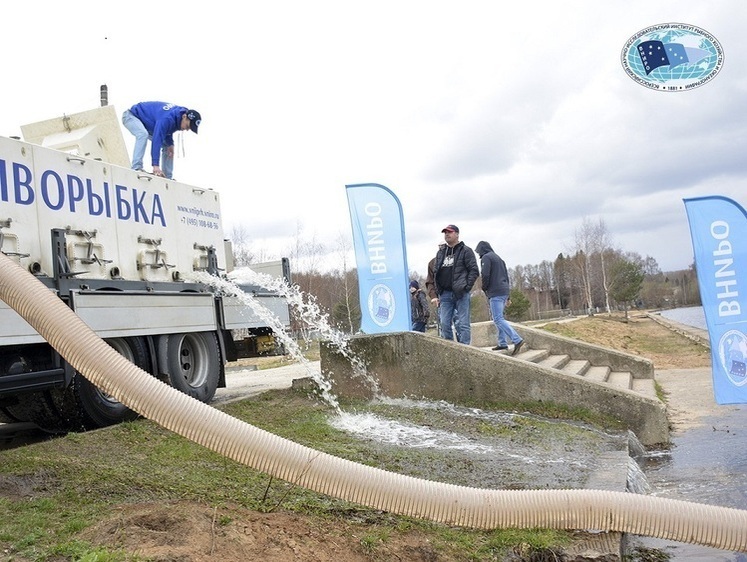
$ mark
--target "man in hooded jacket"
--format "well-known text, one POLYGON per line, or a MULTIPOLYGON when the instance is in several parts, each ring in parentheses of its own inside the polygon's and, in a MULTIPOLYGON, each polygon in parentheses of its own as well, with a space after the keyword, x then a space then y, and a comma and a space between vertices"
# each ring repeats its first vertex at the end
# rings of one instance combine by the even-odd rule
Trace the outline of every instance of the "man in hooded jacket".
POLYGON ((476 251, 481 259, 481 270, 482 288, 488 298, 493 321, 496 327, 498 336, 498 345, 493 350, 504 350, 509 349, 505 338, 509 337, 514 345, 512 355, 516 355, 519 351, 523 344, 523 340, 508 322, 504 319, 504 310, 510 294, 510 283, 506 265, 502 258, 495 253, 489 243, 481 240, 476 247, 476 251))
POLYGON ((459 240, 459 228, 451 224, 442 229, 446 243, 438 248, 433 274, 434 286, 437 298, 435 303, 438 307, 441 330, 441 336, 446 339, 453 340, 452 322, 453 322, 458 342, 469 345, 471 341, 470 310, 470 292, 479 275, 479 270, 473 250, 459 240))

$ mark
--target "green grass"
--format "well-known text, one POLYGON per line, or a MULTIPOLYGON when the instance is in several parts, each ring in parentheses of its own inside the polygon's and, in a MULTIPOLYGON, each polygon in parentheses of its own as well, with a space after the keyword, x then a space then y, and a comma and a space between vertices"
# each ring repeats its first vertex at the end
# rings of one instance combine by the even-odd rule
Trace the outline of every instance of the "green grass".
MULTIPOLYGON (((284 511, 326 520, 361 521, 360 544, 364 550, 374 552, 395 533, 415 531, 427 535, 434 548, 471 560, 493 559, 497 551, 523 544, 533 550, 568 543, 568 534, 557 531, 481 531, 453 528, 411 518, 395 516, 337 500, 284 482, 225 458, 144 419, 101 430, 67 436, 2 452, 0 467, 0 561, 43 561, 136 562, 140 559, 124 552, 89 544, 79 538, 81 533, 122 503, 192 501, 212 506, 235 505, 260 512, 284 511)), ((225 412, 278 435, 331 454, 376 466, 397 470, 397 454, 385 455, 331 427, 327 422, 329 408, 294 391, 272 391, 255 398, 224 406, 225 412)), ((231 525, 231 516, 222 516, 216 525, 231 525)))

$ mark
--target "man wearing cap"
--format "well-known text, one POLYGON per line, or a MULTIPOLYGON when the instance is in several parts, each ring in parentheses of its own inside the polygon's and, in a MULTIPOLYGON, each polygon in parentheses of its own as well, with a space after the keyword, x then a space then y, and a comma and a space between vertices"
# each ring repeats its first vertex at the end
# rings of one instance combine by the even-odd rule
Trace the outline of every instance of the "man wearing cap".
POLYGON ((459 228, 453 224, 449 224, 441 230, 444 235, 445 244, 439 247, 434 266, 434 283, 437 296, 434 301, 439 308, 439 313, 441 329, 441 336, 446 339, 453 340, 452 321, 456 332, 456 338, 459 343, 471 344, 470 307, 470 292, 479 275, 479 271, 475 255, 472 249, 459 240, 459 228))
POLYGON ((196 135, 202 119, 198 111, 170 103, 155 101, 137 103, 123 113, 122 120, 123 124, 136 138, 131 169, 143 171, 143 160, 148 140, 151 140, 151 156, 154 175, 171 179, 173 171, 174 143, 173 133, 182 130, 192 130, 196 135), (161 157, 163 161, 161 167, 161 157))

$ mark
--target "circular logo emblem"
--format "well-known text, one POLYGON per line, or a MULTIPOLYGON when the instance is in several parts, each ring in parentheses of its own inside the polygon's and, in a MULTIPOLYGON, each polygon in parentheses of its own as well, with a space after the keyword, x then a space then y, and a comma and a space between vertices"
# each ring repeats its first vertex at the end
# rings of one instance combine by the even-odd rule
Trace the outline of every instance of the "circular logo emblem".
POLYGON ((394 318, 395 308, 395 300, 393 292, 385 284, 378 284, 373 286, 368 295, 367 303, 369 315, 378 326, 384 327, 390 324, 394 318))
POLYGON ((709 33, 692 25, 677 23, 654 25, 637 33, 627 41, 622 51, 621 58, 622 65, 628 75, 640 85, 659 91, 676 92, 689 90, 700 86, 713 79, 723 66, 724 56, 720 43, 709 33))
POLYGON ((719 342, 718 355, 722 366, 730 381, 737 386, 742 386, 747 384, 747 337, 742 332, 735 330, 731 330, 724 333, 719 342))

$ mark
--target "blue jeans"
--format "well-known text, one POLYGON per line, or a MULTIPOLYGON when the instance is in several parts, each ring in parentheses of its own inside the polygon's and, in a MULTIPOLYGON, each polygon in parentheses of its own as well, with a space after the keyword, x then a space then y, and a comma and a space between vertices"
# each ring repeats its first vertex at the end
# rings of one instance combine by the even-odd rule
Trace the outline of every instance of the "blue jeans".
POLYGON ((443 291, 439 296, 439 316, 441 327, 441 335, 444 339, 453 340, 452 321, 456 332, 457 342, 469 345, 471 341, 470 310, 470 292, 465 293, 461 298, 456 299, 452 291, 443 291))
POLYGON ((506 339, 510 338, 513 344, 516 344, 523 340, 519 335, 504 318, 504 310, 509 296, 490 297, 489 301, 491 314, 498 333, 498 346, 508 345, 506 339))
POLYGON ((421 321, 416 321, 412 323, 412 331, 423 332, 423 334, 426 330, 426 323, 421 321))
MULTIPOLYGON (((144 169, 143 162, 148 140, 152 138, 141 121, 131 113, 129 109, 124 111, 122 118, 122 122, 126 129, 135 136, 135 143, 131 168, 135 170, 144 169)), ((173 158, 169 158, 165 144, 161 149, 161 168, 167 178, 171 179, 173 174, 173 158)))

